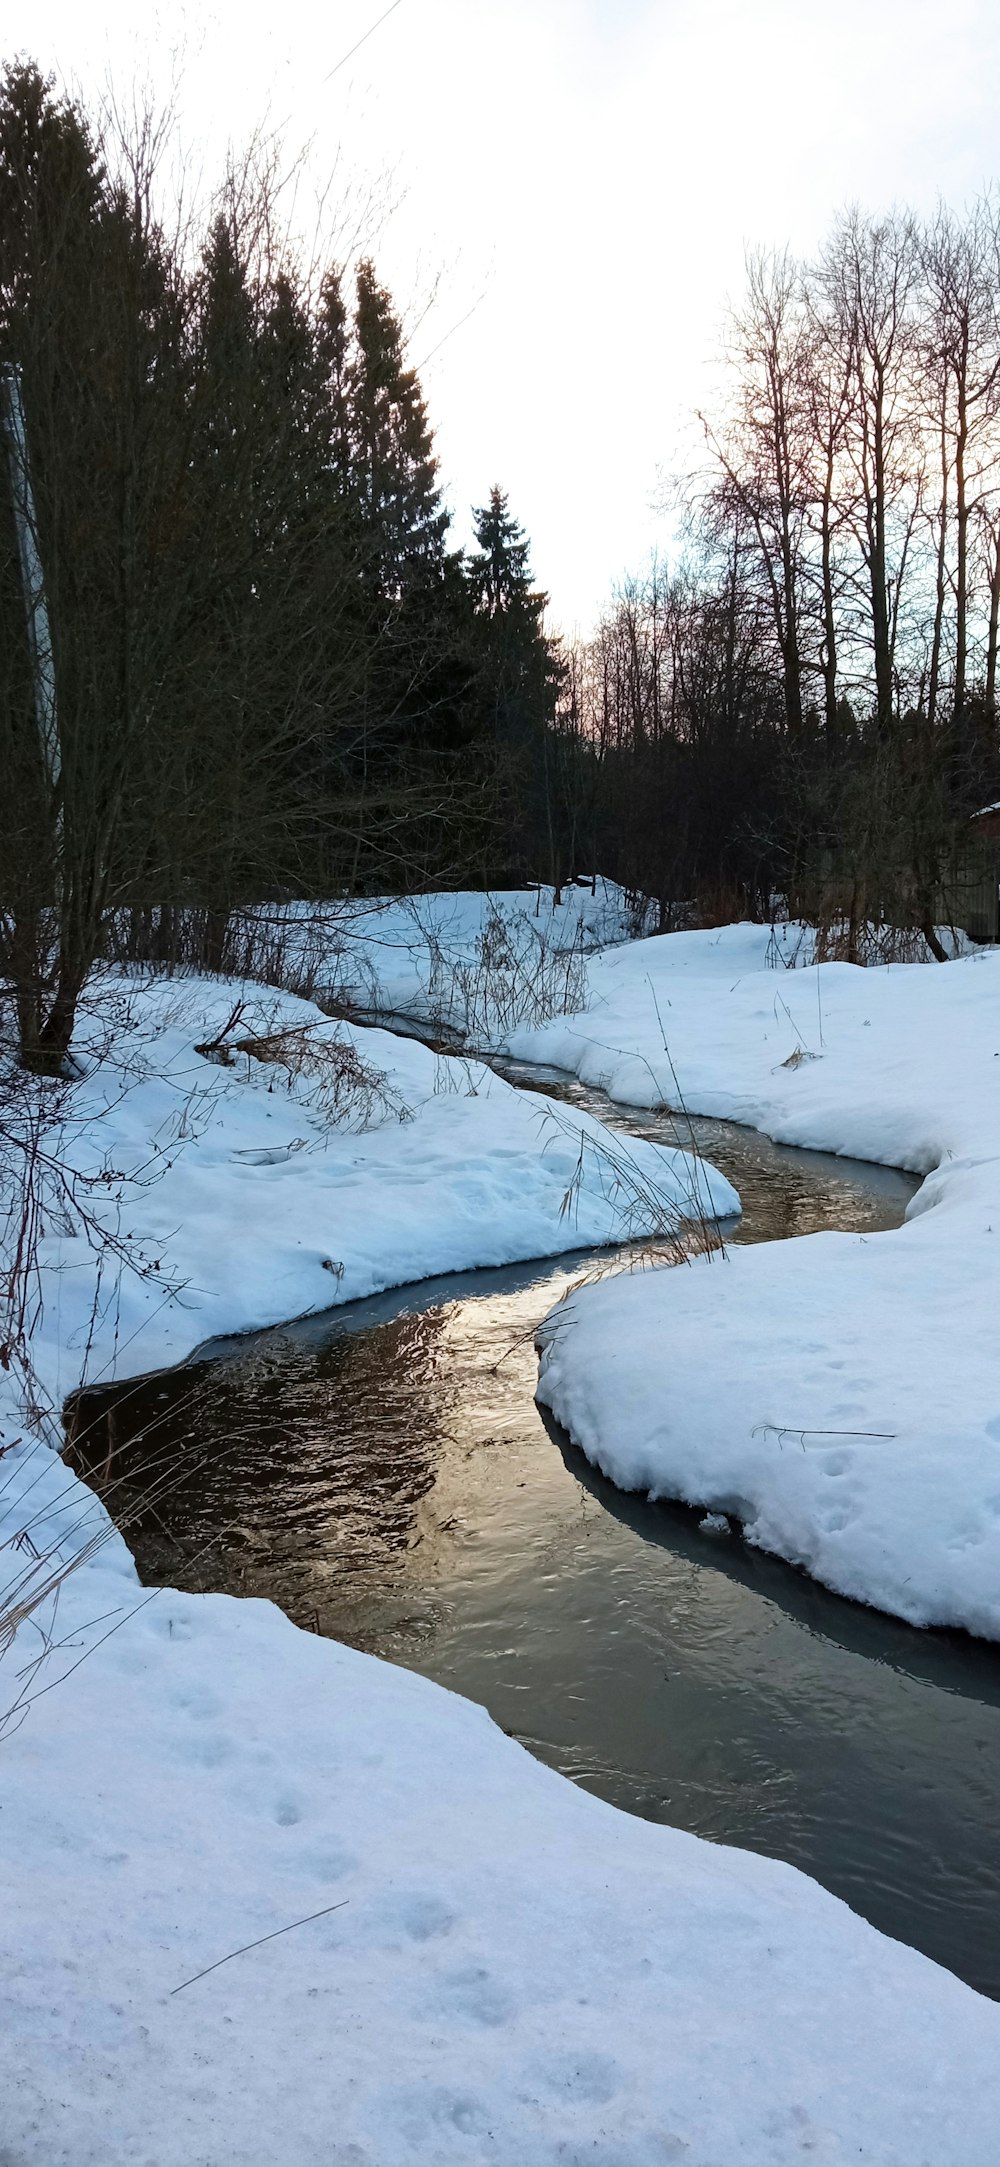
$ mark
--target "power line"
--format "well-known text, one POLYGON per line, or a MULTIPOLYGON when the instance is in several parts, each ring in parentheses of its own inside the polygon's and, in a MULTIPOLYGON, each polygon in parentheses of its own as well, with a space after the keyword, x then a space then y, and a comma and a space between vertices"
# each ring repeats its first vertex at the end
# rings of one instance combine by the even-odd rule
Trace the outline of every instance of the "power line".
POLYGON ((351 48, 341 58, 323 79, 324 83, 328 82, 350 59, 388 18, 401 3, 401 0, 392 0, 392 3, 351 48))

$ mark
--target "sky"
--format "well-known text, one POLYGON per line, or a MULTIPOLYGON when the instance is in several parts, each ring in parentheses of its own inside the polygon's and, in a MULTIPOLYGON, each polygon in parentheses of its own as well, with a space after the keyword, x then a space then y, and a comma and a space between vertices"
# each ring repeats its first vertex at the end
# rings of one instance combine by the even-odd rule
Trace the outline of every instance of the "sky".
POLYGON ((816 247, 839 206, 960 205, 1000 174, 1000 0, 778 0, 400 0, 368 37, 389 0, 216 0, 215 6, 135 9, 134 0, 5 0, 3 54, 27 54, 90 96, 111 80, 127 96, 136 79, 161 96, 174 88, 189 168, 208 177, 259 124, 283 131, 290 157, 308 145, 296 208, 304 232, 315 233, 318 198, 336 241, 364 206, 377 269, 400 303, 431 412, 445 493, 464 543, 472 509, 499 482, 530 537, 535 577, 551 596, 550 623, 568 634, 590 630, 616 580, 674 544, 669 482, 697 452, 696 409, 711 396, 727 300, 738 296, 747 246, 816 247))

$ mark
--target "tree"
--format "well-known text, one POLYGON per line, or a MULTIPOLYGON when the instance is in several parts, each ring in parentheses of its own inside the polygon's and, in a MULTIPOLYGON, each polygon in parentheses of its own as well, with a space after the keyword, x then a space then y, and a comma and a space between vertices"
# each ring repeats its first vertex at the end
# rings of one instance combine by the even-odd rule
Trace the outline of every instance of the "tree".
POLYGON ((709 424, 706 431, 715 460, 721 468, 720 507, 724 512, 727 498, 756 541, 760 573, 781 658, 786 721, 790 731, 799 732, 803 718, 803 536, 808 500, 807 479, 811 430, 804 359, 808 341, 808 326, 799 268, 786 254, 757 253, 748 259, 746 301, 730 327, 730 364, 736 375, 735 397, 726 428, 717 434, 709 424))
POLYGON ((457 553, 448 551, 428 414, 388 295, 364 263, 350 320, 336 269, 316 287, 276 232, 273 164, 250 157, 226 176, 197 260, 188 235, 169 241, 156 213, 159 125, 143 123, 134 142, 107 142, 31 68, 16 68, 0 84, 0 364, 17 370, 26 422, 17 504, 30 466, 52 641, 61 777, 58 795, 49 787, 33 712, 31 653, 10 492, 0 503, 0 753, 17 797, 0 839, 0 920, 6 969, 16 986, 24 1059, 57 1070, 66 1058, 78 994, 116 916, 131 922, 131 954, 221 964, 229 912, 264 896, 346 893, 468 876, 483 847, 489 786, 483 755, 473 599, 457 553))
POLYGON ((378 282, 371 262, 365 259, 357 270, 354 349, 346 373, 350 415, 353 484, 362 515, 368 546, 370 575, 381 595, 398 596, 411 569, 441 566, 449 517, 441 504, 431 432, 416 372, 404 364, 401 329, 388 293, 378 282))
POLYGON ((758 533, 748 519, 731 533, 723 550, 715 533, 671 580, 655 560, 644 579, 625 581, 592 641, 574 658, 573 677, 583 722, 577 726, 596 766, 589 816, 602 867, 631 893, 658 903, 660 930, 673 930, 696 908, 710 923, 736 915, 765 913, 785 856, 788 828, 781 781, 781 758, 787 739, 769 603, 759 586, 758 533))
MULTIPOLYGON (((35 1066, 59 1069, 66 1055, 78 996, 100 944, 103 919, 112 896, 129 788, 131 755, 154 722, 167 659, 166 620, 146 605, 174 553, 169 512, 179 474, 171 352, 177 312, 171 270, 150 212, 148 163, 136 165, 130 188, 111 179, 84 119, 30 65, 9 68, 0 88, 0 350, 20 381, 27 426, 23 456, 29 469, 52 636, 61 769, 58 799, 26 787, 5 841, 2 877, 9 970, 16 986, 23 1056, 35 1066)), ((23 702, 16 698, 3 715, 10 767, 21 774, 31 761, 23 702)), ((9 586, 5 644, 17 681, 19 636, 9 586)))
POLYGON ((876 718, 881 730, 889 727, 896 699, 896 651, 906 568, 921 508, 924 445, 915 427, 912 391, 915 354, 914 319, 919 263, 915 223, 908 214, 877 221, 852 212, 840 221, 824 253, 819 280, 827 311, 828 335, 847 364, 850 394, 844 444, 858 494, 854 530, 864 566, 873 650, 876 718))
POLYGON ((496 732, 501 734, 552 720, 560 670, 555 643, 547 637, 542 627, 548 596, 533 587, 529 563, 530 545, 521 527, 511 514, 506 493, 494 486, 487 506, 473 511, 476 548, 468 559, 468 576, 474 598, 496 732))
MULTIPOLYGON (((959 219, 943 209, 925 226, 904 210, 879 220, 851 210, 839 219, 817 262, 796 267, 783 255, 750 258, 745 299, 733 316, 724 402, 705 422, 714 466, 694 505, 700 612, 719 609, 724 565, 743 599, 726 613, 731 629, 770 617, 769 655, 757 654, 783 702, 783 732, 772 714, 757 734, 755 757, 771 778, 771 808, 751 789, 755 820, 767 831, 774 884, 842 924, 852 959, 864 948, 866 916, 886 912, 897 927, 919 927, 936 953, 932 911, 942 907, 949 863, 970 852, 968 815, 1000 782, 996 713, 1000 594, 1000 212, 990 195, 959 219), (811 678, 823 694, 815 704, 807 696, 811 678)), ((716 721, 736 710, 721 679, 709 704, 716 721)), ((701 638, 693 650, 702 663, 715 650, 701 638)), ((684 697, 692 730, 699 702, 684 697)))
POLYGON ((500 780, 504 867, 534 870, 536 863, 547 862, 550 879, 557 890, 572 868, 565 861, 557 803, 557 745, 552 732, 563 669, 556 644, 542 629, 547 596, 532 585, 529 541, 510 511, 507 495, 494 485, 487 505, 473 511, 476 548, 469 556, 467 574, 475 605, 480 699, 487 729, 491 732, 500 780))
POLYGON ((968 701, 973 522, 995 478, 1000 397, 1000 305, 997 298, 997 273, 1000 266, 1000 214, 995 200, 982 199, 961 222, 942 206, 921 240, 921 257, 926 296, 922 327, 922 368, 931 396, 928 405, 940 446, 941 486, 936 573, 936 601, 928 707, 931 721, 936 719, 944 618, 949 592, 954 595, 953 719, 959 737, 963 732, 968 701), (949 558, 949 494, 954 499, 954 561, 949 558))

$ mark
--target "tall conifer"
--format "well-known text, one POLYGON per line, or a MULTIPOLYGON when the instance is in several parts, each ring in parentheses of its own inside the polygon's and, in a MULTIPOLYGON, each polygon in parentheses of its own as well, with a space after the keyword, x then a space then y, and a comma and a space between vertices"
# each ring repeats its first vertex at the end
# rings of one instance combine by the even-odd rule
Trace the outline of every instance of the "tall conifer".
POLYGON ((379 583, 384 593, 399 594, 411 567, 441 566, 449 517, 441 503, 432 435, 416 372, 404 364, 402 333, 387 290, 378 283, 371 262, 363 261, 358 268, 354 348, 348 375, 355 484, 367 529, 379 583))

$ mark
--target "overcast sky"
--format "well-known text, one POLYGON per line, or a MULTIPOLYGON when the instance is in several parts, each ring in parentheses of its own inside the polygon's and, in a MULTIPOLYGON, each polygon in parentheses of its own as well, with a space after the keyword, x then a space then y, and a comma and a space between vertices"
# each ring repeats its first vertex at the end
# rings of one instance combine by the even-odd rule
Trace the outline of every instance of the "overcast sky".
POLYGON ((437 285, 435 301, 412 337, 434 421, 445 489, 465 540, 469 510, 499 480, 531 536, 536 577, 550 590, 554 622, 586 630, 617 577, 670 535, 656 507, 659 475, 677 467, 712 368, 726 296, 738 290, 745 245, 778 242, 808 251, 840 204, 963 202, 1000 169, 1000 0, 712 0, 402 0, 345 66, 336 66, 389 0, 221 0, 203 11, 167 5, 137 18, 133 1, 5 0, 5 51, 28 54, 89 90, 111 73, 122 88, 139 72, 162 89, 180 55, 184 137, 209 169, 261 119, 284 124, 290 146, 312 138, 312 171, 375 179, 391 170, 396 204, 374 248, 381 273, 413 321, 437 285))

